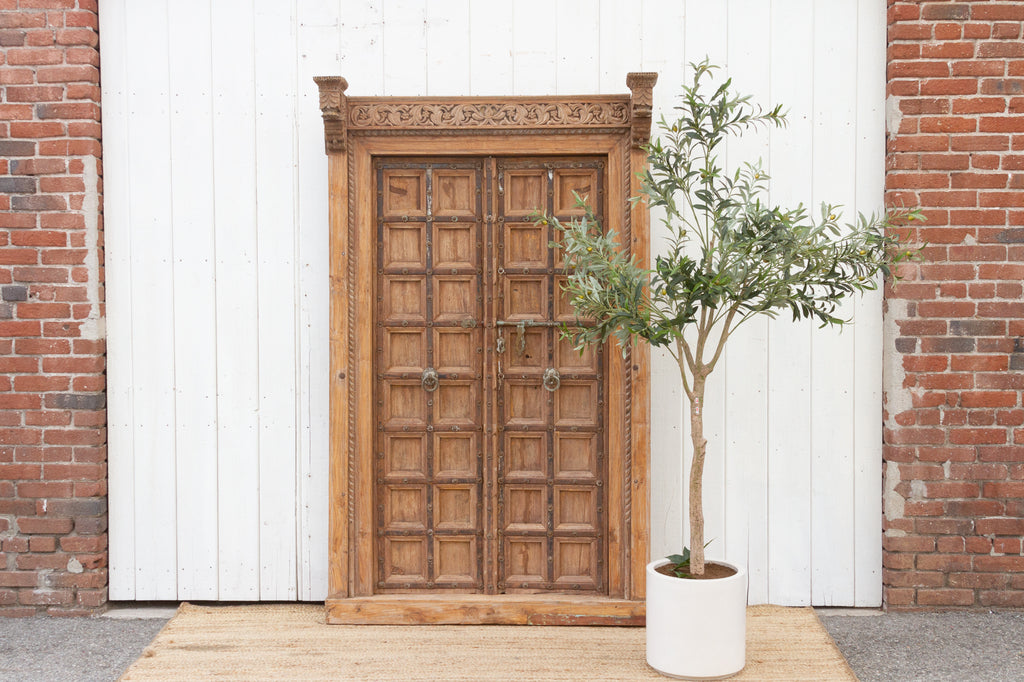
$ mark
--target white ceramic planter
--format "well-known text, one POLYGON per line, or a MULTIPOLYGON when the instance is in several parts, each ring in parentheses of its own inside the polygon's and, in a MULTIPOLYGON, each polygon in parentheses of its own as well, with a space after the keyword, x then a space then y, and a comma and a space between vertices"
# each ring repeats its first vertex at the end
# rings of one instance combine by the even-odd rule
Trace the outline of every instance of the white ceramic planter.
POLYGON ((658 566, 669 563, 665 558, 647 564, 646 629, 647 662, 655 670, 667 676, 685 679, 717 679, 729 677, 741 671, 745 664, 747 574, 743 569, 724 562, 714 562, 736 568, 737 574, 726 578, 710 580, 688 580, 663 575, 654 570, 658 566))

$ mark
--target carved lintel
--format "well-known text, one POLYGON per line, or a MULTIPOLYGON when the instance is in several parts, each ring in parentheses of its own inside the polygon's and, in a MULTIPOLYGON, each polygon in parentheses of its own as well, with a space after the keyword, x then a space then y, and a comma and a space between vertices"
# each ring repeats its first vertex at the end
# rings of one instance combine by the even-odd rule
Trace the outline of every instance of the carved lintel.
POLYGON ((346 136, 347 104, 346 97, 344 93, 348 86, 346 79, 339 77, 313 77, 319 89, 319 100, 325 127, 325 144, 327 153, 343 153, 345 149, 346 136))
POLYGON ((453 98, 442 100, 381 98, 353 99, 350 103, 347 124, 350 130, 371 130, 385 132, 429 129, 433 130, 456 129, 462 131, 504 130, 509 131, 567 129, 589 129, 630 126, 630 104, 622 97, 596 97, 592 98, 572 98, 563 100, 514 98, 489 99, 475 98, 453 98))
POLYGON ((626 82, 632 94, 631 101, 631 116, 632 142, 634 147, 639 148, 649 143, 653 105, 653 88, 657 81, 659 75, 655 72, 629 72, 627 76, 626 82))

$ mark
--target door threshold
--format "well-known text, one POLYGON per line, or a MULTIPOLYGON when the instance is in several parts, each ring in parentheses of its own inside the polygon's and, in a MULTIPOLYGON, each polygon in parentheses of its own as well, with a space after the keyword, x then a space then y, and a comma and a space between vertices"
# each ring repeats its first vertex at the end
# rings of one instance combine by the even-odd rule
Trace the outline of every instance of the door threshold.
POLYGON ((472 594, 417 595, 405 594, 384 594, 365 597, 329 598, 325 601, 327 623, 350 625, 487 625, 491 624, 520 625, 642 626, 645 622, 645 603, 641 601, 586 595, 494 595, 472 594))

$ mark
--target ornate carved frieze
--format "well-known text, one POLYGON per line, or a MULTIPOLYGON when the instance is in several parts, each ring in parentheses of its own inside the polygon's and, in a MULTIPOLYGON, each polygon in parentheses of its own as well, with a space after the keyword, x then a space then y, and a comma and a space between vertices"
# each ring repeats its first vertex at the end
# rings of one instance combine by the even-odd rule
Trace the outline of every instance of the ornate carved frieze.
POLYGON ((631 117, 627 101, 565 101, 557 102, 491 101, 454 102, 450 101, 372 101, 364 103, 353 102, 350 108, 348 123, 353 128, 394 129, 423 128, 492 128, 611 127, 628 125, 631 117))
POLYGON ((552 97, 534 98, 511 97, 505 98, 456 97, 450 98, 346 98, 347 81, 340 77, 315 77, 320 93, 320 106, 324 121, 327 153, 345 153, 347 134, 405 134, 429 131, 441 134, 533 133, 554 130, 573 133, 604 133, 616 130, 629 130, 634 148, 648 143, 651 128, 652 90, 657 78, 657 73, 629 73, 626 81, 633 95, 556 98, 552 97))
POLYGON ((653 88, 657 81, 658 75, 654 72, 632 72, 627 75, 627 86, 631 91, 631 121, 633 145, 638 148, 648 143, 650 138, 653 102, 653 88))

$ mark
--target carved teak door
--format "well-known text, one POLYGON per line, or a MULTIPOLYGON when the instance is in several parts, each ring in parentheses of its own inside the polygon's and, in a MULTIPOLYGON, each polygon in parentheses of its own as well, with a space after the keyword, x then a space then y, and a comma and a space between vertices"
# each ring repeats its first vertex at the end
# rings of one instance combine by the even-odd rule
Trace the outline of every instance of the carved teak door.
POLYGON ((577 322, 560 289, 564 267, 548 244, 556 237, 549 226, 534 224, 537 211, 568 219, 578 214, 573 193, 585 196, 601 217, 605 206, 604 161, 593 157, 480 158, 381 158, 373 161, 377 237, 374 392, 376 428, 374 474, 376 592, 450 591, 495 594, 523 592, 608 594, 606 499, 606 373, 604 351, 577 353, 559 334, 559 326, 577 322))

